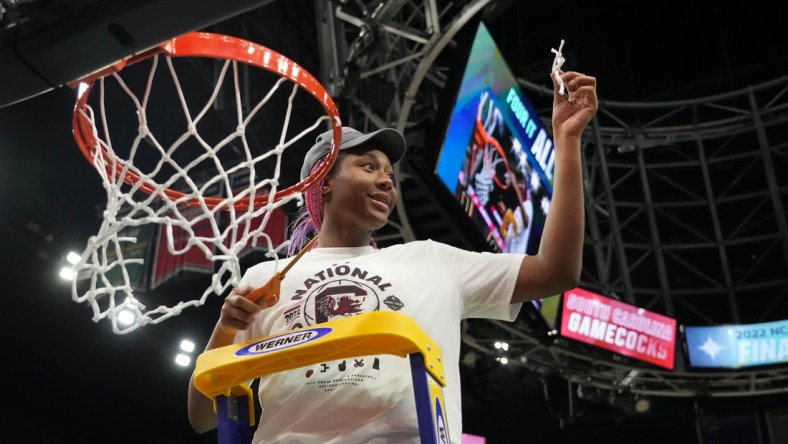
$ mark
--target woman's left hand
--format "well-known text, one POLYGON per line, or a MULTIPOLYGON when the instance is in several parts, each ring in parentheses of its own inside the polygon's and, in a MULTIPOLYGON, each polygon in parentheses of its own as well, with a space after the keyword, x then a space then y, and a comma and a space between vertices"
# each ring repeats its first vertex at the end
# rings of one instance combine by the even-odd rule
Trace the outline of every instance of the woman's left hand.
POLYGON ((571 71, 560 73, 568 92, 568 99, 560 94, 558 82, 555 77, 556 73, 551 74, 554 85, 554 97, 552 122, 554 138, 565 136, 580 136, 598 109, 598 103, 596 91, 597 82, 595 77, 590 76, 577 72, 571 71))

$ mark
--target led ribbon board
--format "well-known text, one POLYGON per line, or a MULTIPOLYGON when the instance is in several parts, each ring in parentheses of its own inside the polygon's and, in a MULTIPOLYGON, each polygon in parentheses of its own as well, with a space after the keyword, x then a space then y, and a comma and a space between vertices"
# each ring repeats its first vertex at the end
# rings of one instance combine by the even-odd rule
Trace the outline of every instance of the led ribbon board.
POLYGON ((577 288, 564 294, 560 335, 672 370, 674 366, 676 320, 653 312, 614 300, 587 290, 577 288))

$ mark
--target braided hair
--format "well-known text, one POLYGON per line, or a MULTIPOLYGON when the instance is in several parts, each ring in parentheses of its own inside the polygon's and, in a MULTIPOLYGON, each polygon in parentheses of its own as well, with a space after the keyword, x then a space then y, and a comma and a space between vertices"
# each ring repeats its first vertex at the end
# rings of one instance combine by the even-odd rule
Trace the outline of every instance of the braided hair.
MULTIPOLYGON (((323 210, 322 181, 304 191, 303 198, 303 204, 299 210, 291 226, 290 244, 287 253, 288 257, 294 256, 304 247, 313 236, 319 234, 323 219, 323 210)), ((325 161, 325 157, 315 162, 310 172, 310 176, 325 161)), ((339 155, 334 167, 326 174, 332 174, 334 169, 339 159, 339 155)), ((317 241, 312 247, 317 245, 317 241)))

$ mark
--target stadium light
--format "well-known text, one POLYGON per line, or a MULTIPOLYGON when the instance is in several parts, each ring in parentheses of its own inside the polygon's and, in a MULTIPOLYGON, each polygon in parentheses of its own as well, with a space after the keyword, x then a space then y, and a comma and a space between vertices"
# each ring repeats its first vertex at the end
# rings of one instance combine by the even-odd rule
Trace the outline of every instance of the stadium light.
POLYGON ((183 339, 180 343, 180 349, 184 351, 184 352, 191 353, 195 348, 195 344, 191 341, 187 339, 183 339))
POLYGON ((191 358, 187 355, 183 353, 179 353, 175 358, 175 363, 180 366, 185 367, 189 366, 191 362, 191 358))
POLYGON ((73 265, 76 265, 79 261, 81 257, 80 255, 75 252, 71 251, 67 254, 66 258, 67 262, 73 265))
POLYGON ((132 310, 128 309, 124 309, 119 312, 117 316, 118 322, 121 326, 126 326, 131 325, 135 322, 136 318, 136 314, 132 310))
POLYGON ((59 273, 59 276, 63 279, 67 281, 71 281, 75 278, 76 274, 73 268, 71 267, 62 267, 59 273))

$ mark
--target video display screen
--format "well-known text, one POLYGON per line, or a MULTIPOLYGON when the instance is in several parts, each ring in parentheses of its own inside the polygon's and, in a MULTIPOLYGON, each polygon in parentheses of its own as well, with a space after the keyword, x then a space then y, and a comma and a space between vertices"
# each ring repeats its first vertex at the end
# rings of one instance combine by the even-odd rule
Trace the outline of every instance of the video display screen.
POLYGON ((788 364, 788 320, 772 322, 740 325, 708 326, 684 326, 686 345, 690 366, 708 368, 737 368, 755 366, 781 364, 788 364))
POLYGON ((497 251, 533 254, 537 252, 552 195, 554 164, 553 141, 519 87, 515 78, 486 27, 480 22, 475 35, 443 140, 435 172, 459 202, 487 240, 497 251))

